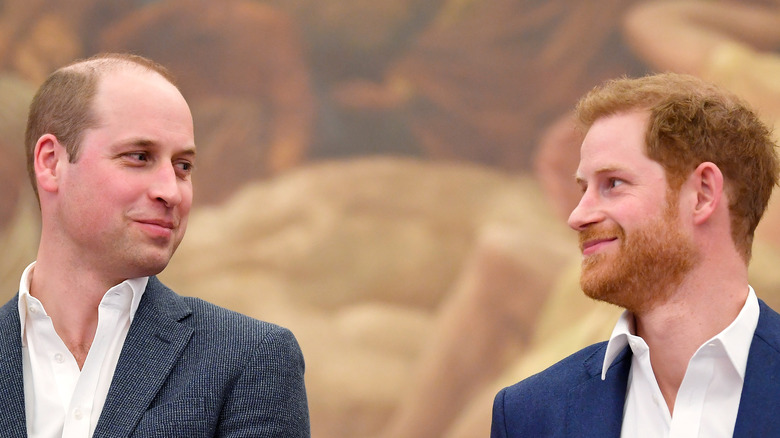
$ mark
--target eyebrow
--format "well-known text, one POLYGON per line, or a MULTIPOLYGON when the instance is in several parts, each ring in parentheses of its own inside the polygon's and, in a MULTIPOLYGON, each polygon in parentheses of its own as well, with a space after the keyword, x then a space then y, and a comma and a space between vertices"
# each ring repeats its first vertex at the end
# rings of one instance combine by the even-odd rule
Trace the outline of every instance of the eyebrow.
POLYGON ((174 155, 181 156, 186 156, 193 157, 197 156, 195 146, 193 146, 187 148, 180 152, 174 155))
MULTIPOLYGON (((601 175, 621 171, 621 169, 617 167, 613 166, 607 166, 597 169, 593 174, 597 176, 601 175)), ((586 178, 580 175, 576 171, 575 175, 575 181, 580 185, 586 184, 586 178)))
MULTIPOLYGON (((152 148, 157 146, 157 142, 146 138, 132 138, 127 141, 122 142, 118 145, 133 146, 147 148, 152 148)), ((192 157, 196 156, 196 146, 192 145, 183 149, 182 151, 173 155, 180 156, 188 156, 192 157)))

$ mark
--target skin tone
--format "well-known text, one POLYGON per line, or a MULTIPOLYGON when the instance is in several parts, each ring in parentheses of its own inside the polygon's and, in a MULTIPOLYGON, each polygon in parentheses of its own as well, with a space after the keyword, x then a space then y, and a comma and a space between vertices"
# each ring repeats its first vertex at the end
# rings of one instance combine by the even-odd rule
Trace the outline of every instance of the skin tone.
POLYGON ((98 305, 109 288, 127 279, 157 274, 164 269, 184 235, 192 200, 191 174, 195 152, 192 118, 187 104, 177 89, 160 76, 133 65, 103 72, 93 106, 99 122, 96 127, 85 131, 78 159, 72 164, 63 145, 51 134, 42 135, 35 146, 34 163, 41 204, 42 230, 37 260, 31 282, 31 294, 41 301, 52 320, 56 331, 81 367, 89 350, 97 327, 98 305))
MULTIPOLYGON (((748 294, 747 265, 740 256, 730 236, 729 214, 722 173, 714 163, 705 162, 700 164, 682 184, 676 206, 676 223, 672 224, 698 249, 697 261, 668 295, 634 314, 637 334, 643 338, 650 348, 653 371, 670 413, 674 411, 674 402, 689 361, 699 346, 724 329, 735 319, 744 304, 748 294)), ((617 114, 598 119, 589 130, 581 147, 581 159, 576 176, 583 193, 580 202, 569 218, 569 225, 580 234, 592 229, 621 227, 627 235, 657 224, 666 210, 668 185, 663 167, 646 156, 644 143, 648 114, 642 111, 617 114)), ((583 241, 581 247, 585 264, 592 257, 602 257, 599 263, 608 264, 621 257, 621 235, 616 234, 583 241)))

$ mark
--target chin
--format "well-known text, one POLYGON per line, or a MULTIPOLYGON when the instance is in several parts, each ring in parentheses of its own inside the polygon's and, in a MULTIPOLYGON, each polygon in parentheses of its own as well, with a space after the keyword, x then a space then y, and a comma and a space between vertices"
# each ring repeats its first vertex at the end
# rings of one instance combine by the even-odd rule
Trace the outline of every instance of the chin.
POLYGON ((134 267, 133 272, 137 273, 136 277, 140 277, 156 275, 163 271, 167 266, 170 260, 170 256, 166 255, 151 255, 140 260, 134 260, 128 264, 134 267))
POLYGON ((606 272, 594 268, 583 272, 580 279, 580 286, 585 295, 593 299, 626 308, 628 299, 624 281, 614 276, 612 272, 606 272))

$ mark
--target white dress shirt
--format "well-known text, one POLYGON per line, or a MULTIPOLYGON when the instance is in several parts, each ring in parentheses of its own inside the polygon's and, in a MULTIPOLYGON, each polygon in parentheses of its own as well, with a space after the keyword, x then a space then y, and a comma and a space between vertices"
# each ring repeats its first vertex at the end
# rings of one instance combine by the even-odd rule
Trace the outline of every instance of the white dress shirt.
POLYGON ((147 283, 148 277, 131 279, 109 289, 98 306, 98 322, 95 336, 81 371, 75 359, 55 330, 52 322, 39 300, 30 295, 29 288, 34 269, 34 262, 25 269, 20 282, 19 297, 19 310, 23 356, 23 374, 27 433, 30 438, 86 438, 92 436, 101 413, 126 335, 147 283))
POLYGON ((734 431, 750 346, 758 322, 759 312, 758 300, 753 289, 749 286, 749 294, 745 304, 736 319, 720 333, 701 345, 690 360, 676 398, 674 406, 674 415, 671 415, 655 378, 650 361, 651 352, 643 339, 635 335, 634 318, 629 312, 624 312, 612 333, 607 348, 602 373, 603 380, 611 363, 628 344, 633 353, 628 382, 621 436, 626 437, 714 438, 719 437, 731 437, 734 431))

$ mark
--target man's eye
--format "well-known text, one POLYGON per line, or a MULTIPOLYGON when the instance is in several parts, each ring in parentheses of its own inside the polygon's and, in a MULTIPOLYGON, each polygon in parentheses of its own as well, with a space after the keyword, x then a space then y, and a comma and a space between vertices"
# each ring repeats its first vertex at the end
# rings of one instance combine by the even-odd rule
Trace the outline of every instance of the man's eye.
POLYGON ((188 161, 180 161, 175 163, 176 168, 178 173, 183 176, 187 176, 192 173, 193 169, 194 169, 194 165, 192 162, 188 161))
POLYGON ((623 184, 624 182, 623 180, 616 178, 610 178, 608 181, 608 187, 610 188, 614 188, 618 186, 623 184))
POLYGON ((134 152, 126 154, 126 156, 134 160, 139 161, 148 161, 148 154, 144 152, 134 152))

